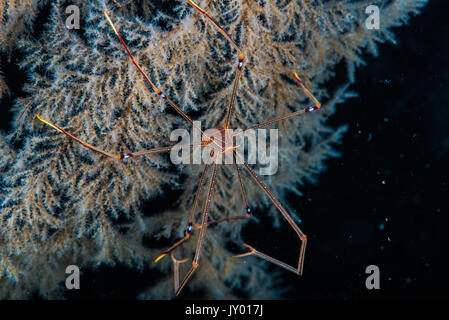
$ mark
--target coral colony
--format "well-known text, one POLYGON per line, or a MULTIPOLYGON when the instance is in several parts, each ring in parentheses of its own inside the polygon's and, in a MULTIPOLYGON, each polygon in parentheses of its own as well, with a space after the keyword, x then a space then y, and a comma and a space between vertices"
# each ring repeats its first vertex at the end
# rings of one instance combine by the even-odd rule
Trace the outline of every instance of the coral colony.
POLYGON ((345 132, 345 124, 336 128, 325 124, 338 105, 356 94, 347 89, 354 80, 354 69, 362 63, 362 48, 376 55, 376 43, 393 39, 392 28, 402 25, 425 4, 427 0, 343 1, 263 0, 196 1, 107 0, 85 1, 0 1, 0 42, 7 63, 16 63, 27 75, 21 95, 8 105, 8 85, 14 75, 0 73, 2 108, 8 107, 14 115, 11 131, 0 135, 1 204, 0 223, 0 298, 27 298, 34 294, 47 298, 61 298, 67 291, 64 283, 67 266, 92 267, 102 264, 121 264, 143 272, 154 267, 166 275, 141 294, 140 298, 171 298, 180 293, 200 292, 208 298, 276 298, 281 294, 276 281, 286 270, 302 275, 306 245, 307 213, 297 208, 305 222, 298 228, 299 218, 285 200, 286 192, 300 194, 300 189, 305 182, 315 182, 317 174, 324 170, 326 158, 339 156, 334 147, 345 132), (289 251, 291 265, 278 259, 274 250, 246 244, 241 231, 250 220, 258 222, 262 216, 271 224, 288 223, 298 242, 281 245, 289 251), (326 87, 336 64, 343 61, 347 66, 348 82, 332 93, 326 87), (177 196, 163 212, 152 212, 144 202, 169 198, 176 191, 177 196), (172 135, 175 130, 189 132, 198 129, 201 137, 194 143, 183 134, 172 135), (251 136, 257 137, 257 156, 249 163, 251 136), (194 147, 201 151, 199 163, 193 163, 194 147), (219 156, 227 157, 230 162, 214 163, 219 156), (244 133, 248 135, 239 142, 230 142, 244 133), (267 164, 276 168, 263 174, 267 164), (175 165, 168 154, 179 159, 175 165), (168 243, 164 249, 154 243, 168 243))

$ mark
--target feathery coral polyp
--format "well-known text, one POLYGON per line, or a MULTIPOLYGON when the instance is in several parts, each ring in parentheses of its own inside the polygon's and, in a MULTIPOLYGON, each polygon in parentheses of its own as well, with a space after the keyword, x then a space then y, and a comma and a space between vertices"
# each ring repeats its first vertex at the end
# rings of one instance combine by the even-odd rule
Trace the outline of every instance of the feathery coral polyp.
MULTIPOLYGON (((165 102, 168 97, 189 117, 200 121, 207 128, 224 128, 231 99, 235 96, 233 128, 246 128, 310 105, 310 95, 299 87, 291 73, 296 71, 305 87, 319 101, 325 101, 320 111, 274 123, 280 134, 278 173, 262 181, 291 213, 285 198, 287 192, 300 193, 299 189, 306 181, 314 182, 318 173, 325 169, 325 160, 339 155, 332 145, 339 143, 346 126, 335 128, 325 124, 338 105, 354 95, 345 83, 333 93, 325 87, 337 63, 346 61, 349 81, 354 81, 354 68, 363 63, 361 52, 366 48, 375 54, 377 43, 393 39, 391 28, 402 25, 425 4, 426 0, 356 1, 250 0, 198 1, 198 5, 220 26, 222 31, 187 1, 168 1, 160 8, 160 1, 131 0, 125 1, 31 1, 0 1, 0 41, 5 55, 24 54, 19 66, 29 75, 22 94, 10 108, 14 114, 13 129, 0 138, 1 200, 0 231, 0 297, 27 298, 35 290, 43 297, 61 297, 64 293, 60 285, 67 265, 89 267, 104 263, 123 263, 132 268, 158 268, 168 275, 142 294, 142 298, 173 298, 173 267, 180 268, 183 275, 191 262, 173 266, 168 258, 152 263, 161 251, 147 238, 168 238, 172 244, 183 237, 205 165, 173 166, 166 154, 152 153, 144 156, 115 159, 89 149, 39 121, 35 114, 87 144, 112 155, 129 155, 136 151, 170 146, 170 132, 177 128, 189 128, 189 124, 165 102), (182 195, 163 212, 141 211, 145 201, 172 194, 174 189, 182 195), (156 94, 130 59, 103 12, 107 12, 136 61, 163 95, 156 94), (367 30, 365 8, 371 4, 382 6, 382 24, 379 30, 367 30), (67 29, 65 9, 71 3, 80 9, 80 29, 67 29), (238 87, 234 90, 237 63, 244 63, 238 87)), ((257 259, 234 259, 228 243, 233 243, 244 250, 241 232, 248 219, 239 219, 216 224, 208 229, 198 270, 187 286, 188 290, 204 290, 209 297, 228 298, 237 295, 236 288, 250 297, 276 297, 275 280, 279 273, 267 272, 267 263, 257 259)), ((244 214, 247 209, 234 166, 224 166, 216 175, 208 221, 219 221, 229 216, 244 214)), ((245 187, 246 199, 254 214, 272 216, 275 224, 284 222, 272 202, 251 179, 251 173, 242 170, 240 174, 245 187)), ((177 259, 194 258, 199 228, 173 253, 177 259)), ((1 74, 0 93, 5 92, 9 74, 1 74)), ((197 201, 205 205, 207 192, 202 192, 197 201)), ((299 250, 299 244, 292 247, 292 259, 297 257, 299 250)), ((200 223, 201 216, 199 211, 194 213, 195 223, 200 223)))

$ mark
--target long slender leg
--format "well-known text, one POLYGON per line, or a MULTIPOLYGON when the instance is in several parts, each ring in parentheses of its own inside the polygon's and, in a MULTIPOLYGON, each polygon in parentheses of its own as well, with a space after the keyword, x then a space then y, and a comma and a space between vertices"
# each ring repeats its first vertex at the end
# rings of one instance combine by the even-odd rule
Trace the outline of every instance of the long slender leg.
POLYGON ((301 87, 306 94, 312 99, 315 104, 314 108, 319 109, 321 108, 321 104, 316 98, 305 85, 302 80, 296 72, 293 72, 293 76, 296 81, 301 87))
POLYGON ((194 203, 191 210, 189 221, 186 228, 185 232, 185 236, 169 248, 165 250, 155 258, 153 262, 157 262, 158 261, 169 253, 170 253, 190 238, 191 233, 194 228, 193 225, 193 221, 194 215, 198 206, 199 198, 209 169, 209 165, 206 164, 201 176, 196 194, 195 196, 194 203))
MULTIPOLYGON (((247 198, 243 183, 241 176, 240 170, 236 163, 235 159, 235 155, 233 155, 234 159, 234 169, 236 170, 240 189, 242 197, 242 199, 245 205, 245 215, 228 216, 224 218, 216 220, 210 221, 206 225, 209 226, 219 224, 223 222, 235 220, 241 220, 250 218, 252 213, 251 209, 248 204, 247 198)), ((203 226, 199 224, 200 225, 196 225, 192 228, 195 230, 199 229, 203 226)))
POLYGON ((179 107, 166 96, 161 89, 160 89, 154 84, 136 61, 134 57, 131 53, 124 41, 118 32, 115 26, 105 10, 104 14, 119 40, 125 49, 128 55, 132 62, 136 67, 141 74, 154 91, 157 94, 163 99, 169 103, 183 118, 193 125, 193 121, 186 113, 182 111, 180 107, 179 107))
POLYGON ((241 50, 231 37, 214 19, 197 4, 194 1, 190 0, 185 0, 190 4, 199 12, 203 15, 210 21, 212 22, 212 23, 219 31, 230 43, 234 48, 238 51, 239 55, 243 55, 242 51, 241 50))
POLYGON ((216 164, 214 161, 213 167, 213 171, 204 208, 202 218, 201 228, 198 240, 195 254, 194 259, 192 263, 192 266, 186 275, 181 283, 177 289, 175 286, 175 295, 178 295, 192 276, 194 272, 195 272, 199 265, 199 261, 202 250, 207 229, 207 222, 209 214, 210 208, 213 192, 215 185, 217 170, 216 164))
POLYGON ((76 142, 89 149, 100 154, 113 159, 118 160, 126 159, 139 156, 158 153, 169 152, 175 149, 190 148, 203 145, 203 143, 197 144, 181 145, 177 145, 166 147, 162 147, 145 150, 132 153, 112 154, 100 149, 85 142, 74 136, 65 130, 61 128, 55 124, 37 115, 34 116, 42 122, 57 130, 76 142))
MULTIPOLYGON (((153 262, 157 262, 158 261, 168 254, 172 252, 181 245, 189 239, 192 231, 197 230, 202 228, 202 224, 193 225, 189 224, 185 229, 189 230, 184 237, 177 242, 168 249, 164 251, 156 257, 153 261, 153 262)), ((233 216, 229 216, 224 218, 211 221, 208 221, 206 224, 207 227, 214 225, 220 224, 220 223, 228 221, 237 220, 247 219, 252 215, 248 214, 247 215, 233 216)))
MULTIPOLYGON (((234 160, 234 164, 236 171, 237 169, 237 174, 243 201, 245 204, 245 215, 230 216, 220 219, 207 222, 207 226, 209 226, 219 224, 223 222, 235 220, 247 219, 252 216, 251 215, 251 208, 249 207, 243 183, 241 177, 240 170, 234 160)), ((201 229, 203 224, 193 225, 193 230, 201 229)))
POLYGON ((234 162, 233 160, 233 165, 237 173, 237 175, 241 192, 242 198, 243 202, 244 201, 246 212, 247 214, 251 214, 251 210, 248 204, 246 193, 243 183, 241 175, 240 170, 236 162, 236 158, 235 154, 233 154, 234 162))
MULTIPOLYGON (((103 13, 106 17, 113 30, 117 36, 122 45, 125 49, 129 57, 138 70, 140 74, 144 77, 145 81, 149 84, 155 93, 157 94, 173 108, 175 109, 177 113, 181 116, 194 127, 199 130, 204 137, 210 137, 202 131, 200 127, 197 126, 194 122, 182 109, 166 96, 164 92, 155 85, 137 62, 122 38, 118 32, 115 26, 106 11, 103 13)), ((219 146, 219 142, 212 139, 210 141, 219 146)))
MULTIPOLYGON (((233 155, 234 159, 234 163, 233 164, 234 168, 236 171, 238 179, 239 186, 242 197, 242 199, 245 205, 245 215, 242 215, 230 216, 220 219, 208 222, 208 226, 218 224, 226 221, 237 220, 246 219, 250 218, 252 214, 252 210, 248 204, 246 193, 243 183, 239 167, 237 165, 235 159, 235 155, 233 155)), ((195 225, 193 228, 194 230, 202 228, 201 227, 201 225, 195 225)))
MULTIPOLYGON (((206 223, 207 227, 214 225, 220 224, 220 223, 228 221, 239 220, 248 219, 251 215, 247 214, 249 215, 230 216, 224 218, 211 221, 210 220, 207 224, 206 223)), ((197 230, 202 228, 202 224, 198 224, 198 225, 193 226, 193 230, 197 230)))
POLYGON ((223 127, 228 128, 229 128, 231 121, 231 119, 234 113, 236 100, 236 94, 238 86, 241 76, 243 68, 243 61, 242 59, 241 61, 239 56, 239 60, 236 73, 235 75, 233 87, 230 101, 226 118, 225 126, 223 127))
POLYGON ((173 253, 170 253, 170 256, 173 263, 174 280, 174 284, 175 288, 178 288, 179 286, 179 264, 183 263, 188 261, 190 259, 186 258, 181 260, 177 260, 174 256, 173 253))
MULTIPOLYGON (((169 252, 172 260, 174 272, 174 286, 176 295, 178 295, 189 279, 198 266, 198 263, 195 268, 193 265, 183 281, 182 286, 179 285, 179 264, 185 262, 189 260, 189 258, 187 258, 180 260, 175 259, 172 251, 178 247, 190 238, 186 236, 175 244, 168 250, 165 252, 169 252)), ((206 227, 218 224, 226 221, 246 219, 250 217, 250 214, 242 216, 232 216, 217 220, 207 222, 204 226, 206 227)), ((203 224, 192 226, 194 227, 190 230, 203 229, 203 224)), ((155 262, 162 258, 165 254, 161 254, 155 261, 155 262)), ((248 255, 247 253, 243 255, 248 255)))
POLYGON ((136 67, 139 71, 141 75, 145 78, 145 80, 150 86, 153 90, 157 94, 163 99, 169 103, 179 114, 191 124, 193 125, 193 120, 172 101, 168 99, 166 95, 153 83, 134 58, 134 57, 129 50, 127 45, 125 43, 115 27, 114 24, 109 16, 105 10, 104 14, 109 23, 120 41, 125 49, 131 61, 136 67))
MULTIPOLYGON (((277 208, 282 215, 287 221, 294 230, 301 241, 300 252, 299 254, 298 265, 296 268, 270 256, 258 251, 251 246, 244 245, 251 250, 247 253, 235 256, 236 257, 241 257, 251 255, 257 256, 294 273, 301 275, 303 270, 303 265, 306 246, 307 242, 307 238, 282 205, 276 198, 269 189, 266 185, 250 166, 241 158, 243 164, 249 173, 258 185, 270 199, 271 201, 277 208)), ((238 156, 240 155, 234 153, 238 156)))
MULTIPOLYGON (((180 288, 179 281, 179 271, 180 273, 179 266, 180 264, 188 261, 189 259, 190 258, 186 258, 182 260, 178 260, 174 257, 173 252, 170 252, 170 256, 173 264, 174 282, 175 293, 176 291, 178 295, 182 288, 181 286, 180 288)), ((206 225, 208 226, 213 224, 217 224, 225 221, 232 220, 241 219, 245 219, 248 217, 246 216, 240 216, 238 217, 230 217, 230 219, 224 219, 208 222, 206 225)), ((194 270, 190 270, 190 275, 193 274, 194 270)), ((198 229, 202 227, 202 225, 198 225, 198 229)), ((182 286, 186 285, 184 283, 182 286)))
POLYGON ((192 5, 195 9, 208 19, 219 31, 226 39, 231 45, 238 53, 238 57, 237 68, 235 76, 234 81, 231 97, 227 112, 226 117, 224 128, 229 128, 232 116, 234 114, 236 94, 238 86, 244 66, 245 56, 242 51, 239 47, 227 32, 206 12, 197 4, 191 0, 187 0, 188 3, 192 5))
MULTIPOLYGON (((193 217, 197 207, 200 191, 204 182, 207 171, 207 164, 206 167, 202 174, 199 184, 190 216, 189 223, 186 230, 186 235, 180 240, 173 245, 168 249, 161 253, 154 261, 155 262, 159 261, 162 258, 169 253, 170 253, 189 239, 192 230, 202 229, 203 225, 201 224, 196 225, 192 226, 193 217)), ((236 165, 235 156, 234 154, 234 165, 237 172, 238 179, 243 200, 245 204, 245 215, 229 216, 221 219, 210 221, 206 223, 207 227, 225 222, 227 221, 247 219, 251 217, 251 210, 248 204, 246 194, 242 180, 239 167, 236 165)))
MULTIPOLYGON (((305 85, 301 79, 296 72, 293 72, 293 76, 295 80, 314 103, 314 105, 302 109, 297 111, 276 117, 258 124, 252 126, 245 130, 262 128, 273 124, 280 121, 292 118, 298 116, 303 115, 310 112, 321 109, 321 104, 305 85)), ((245 131, 241 131, 233 136, 235 137, 245 131)))
MULTIPOLYGON (((190 259, 186 258, 182 260, 177 260, 174 256, 172 251, 189 239, 190 233, 187 235, 170 248, 153 261, 156 262, 164 256, 170 251, 170 256, 173 264, 174 280, 174 284, 175 294, 178 295, 193 274, 197 267, 198 267, 199 263, 193 264, 180 286, 179 283, 179 264, 186 262, 190 259)), ((227 221, 235 220, 246 219, 250 217, 250 215, 243 216, 234 216, 228 217, 221 219, 208 222, 204 225, 203 223, 198 225, 194 226, 191 230, 201 229, 208 226, 218 224, 227 221)), ((247 253, 243 255, 248 255, 247 253)), ((199 255, 198 258, 199 261, 199 255)))

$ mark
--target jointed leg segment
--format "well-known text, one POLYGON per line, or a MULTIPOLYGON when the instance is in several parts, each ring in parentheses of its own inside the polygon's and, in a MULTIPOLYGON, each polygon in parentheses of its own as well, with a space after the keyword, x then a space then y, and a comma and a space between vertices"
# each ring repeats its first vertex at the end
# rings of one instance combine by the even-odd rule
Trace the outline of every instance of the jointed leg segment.
POLYGON ((229 105, 228 110, 226 116, 224 128, 227 129, 229 127, 232 117, 234 113, 236 96, 237 91, 239 82, 242 74, 245 60, 245 56, 240 48, 226 31, 206 12, 193 1, 191 0, 187 0, 188 3, 192 5, 195 9, 209 20, 218 30, 238 53, 238 57, 237 68, 235 76, 229 105))
MULTIPOLYGON (((294 221, 293 219, 282 205, 272 193, 266 185, 250 166, 242 159, 241 160, 244 166, 257 184, 265 193, 294 230, 298 236, 301 241, 300 253, 299 255, 298 266, 295 268, 281 261, 255 250, 252 246, 246 245, 250 250, 250 252, 242 255, 236 256, 239 257, 250 255, 254 255, 273 263, 283 268, 298 274, 298 276, 302 274, 305 251, 307 240, 306 236, 294 221)), ((235 154, 239 156, 236 152, 235 154)))
POLYGON ((35 117, 42 122, 50 126, 68 137, 76 142, 89 149, 100 154, 115 160, 121 160, 141 156, 146 155, 166 152, 170 152, 173 150, 187 148, 192 148, 198 146, 203 146, 205 142, 196 144, 182 145, 177 145, 166 147, 161 147, 130 153, 113 154, 100 149, 87 143, 87 142, 81 140, 55 124, 47 120, 36 114, 35 117))
MULTIPOLYGON (((204 136, 208 137, 208 135, 203 132, 201 128, 197 126, 194 122, 181 108, 165 95, 165 93, 154 84, 136 61, 124 41, 121 37, 114 25, 112 21, 105 10, 104 14, 119 40, 126 51, 133 64, 135 65, 139 72, 144 78, 146 82, 150 85, 154 92, 157 94, 173 108, 180 115, 188 122, 200 132, 204 136)), ((219 146, 218 142, 211 140, 215 145, 219 146)))
POLYGON ((194 258, 190 269, 179 286, 177 288, 175 282, 175 295, 178 295, 197 269, 199 265, 199 261, 202 250, 207 229, 208 218, 212 199, 213 192, 215 185, 217 170, 216 163, 213 163, 213 171, 209 187, 205 205, 203 210, 201 228, 198 240, 194 258))
POLYGON ((196 192, 194 202, 191 211, 187 226, 185 232, 185 236, 173 245, 168 249, 159 254, 154 261, 155 262, 159 261, 162 258, 169 253, 170 253, 189 239, 192 231, 195 227, 193 225, 193 221, 196 210, 198 206, 199 199, 209 169, 209 165, 206 164, 201 176, 199 183, 198 188, 196 192))

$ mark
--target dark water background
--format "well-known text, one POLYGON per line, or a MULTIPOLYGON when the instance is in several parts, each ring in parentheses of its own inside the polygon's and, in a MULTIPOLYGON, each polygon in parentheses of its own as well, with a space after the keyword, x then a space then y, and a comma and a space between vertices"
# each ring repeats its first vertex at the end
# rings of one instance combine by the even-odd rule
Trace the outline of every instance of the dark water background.
POLYGON ((289 278, 295 285, 295 298, 448 298, 448 271, 449 183, 449 25, 448 21, 449 1, 431 0, 419 16, 411 19, 411 25, 395 30, 398 45, 381 45, 378 58, 366 58, 367 66, 359 69, 353 89, 359 93, 359 97, 340 106, 334 123, 348 123, 350 127, 342 145, 343 157, 329 161, 328 171, 321 175, 317 186, 307 188, 298 208, 303 214, 303 227, 311 236, 304 277, 299 281, 289 278), (380 290, 368 291, 365 286, 365 267, 372 264, 379 266, 381 277, 380 290))
MULTIPOLYGON (((447 257, 449 233, 449 74, 449 1, 431 0, 420 15, 411 19, 410 25, 395 30, 397 45, 381 45, 378 58, 366 56, 367 65, 358 69, 353 89, 359 93, 359 97, 339 106, 337 113, 331 120, 334 125, 349 124, 349 129, 341 146, 342 158, 328 160, 328 169, 320 175, 318 185, 302 187, 304 196, 300 198, 292 196, 288 199, 302 217, 301 227, 309 238, 303 277, 299 278, 287 272, 283 273, 284 284, 293 288, 284 296, 288 299, 303 298, 309 299, 408 298, 448 298, 449 279, 446 275, 449 265, 447 257), (379 266, 381 275, 380 290, 367 290, 365 286, 365 267, 373 264, 379 266)), ((133 298, 158 278, 159 274, 153 271, 140 273, 118 266, 114 268, 102 267, 96 271, 85 270, 82 280, 82 290, 68 294, 70 298, 133 298)), ((250 225, 246 232, 247 241, 261 247, 273 247, 283 257, 297 254, 295 246, 288 245, 297 241, 292 231, 286 226, 274 232, 268 219, 259 225, 250 225)), ((2 102, 1 128, 8 131, 11 114, 7 110, 10 101, 6 100, 2 102)), ((14 79, 7 78, 15 96, 19 91, 19 84, 25 82, 25 76, 19 72, 14 79)), ((339 66, 336 81, 344 81, 344 66, 339 66)), ((2 63, 5 74, 18 71, 2 63)))

